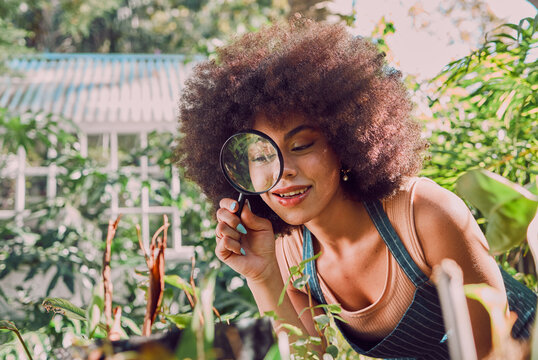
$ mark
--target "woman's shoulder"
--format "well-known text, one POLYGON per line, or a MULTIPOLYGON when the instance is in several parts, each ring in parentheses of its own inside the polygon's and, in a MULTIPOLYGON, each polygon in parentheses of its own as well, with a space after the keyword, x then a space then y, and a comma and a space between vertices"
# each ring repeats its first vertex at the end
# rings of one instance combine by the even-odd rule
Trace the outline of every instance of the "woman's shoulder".
POLYGON ((302 227, 297 227, 292 229, 288 234, 282 234, 277 237, 275 243, 277 255, 280 258, 286 259, 288 263, 291 263, 291 266, 298 264, 302 259, 302 248, 303 244, 302 227))

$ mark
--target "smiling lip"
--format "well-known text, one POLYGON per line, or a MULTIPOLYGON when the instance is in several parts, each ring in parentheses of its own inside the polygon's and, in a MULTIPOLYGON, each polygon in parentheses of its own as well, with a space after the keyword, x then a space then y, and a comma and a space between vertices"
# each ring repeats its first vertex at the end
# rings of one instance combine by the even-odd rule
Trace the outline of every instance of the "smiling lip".
POLYGON ((311 186, 293 186, 279 189, 272 191, 272 195, 275 196, 280 205, 288 207, 289 206, 294 206, 298 204, 304 200, 304 199, 309 193, 311 186), (286 194, 290 194, 290 193, 294 195, 288 195, 283 197, 280 195, 286 194))

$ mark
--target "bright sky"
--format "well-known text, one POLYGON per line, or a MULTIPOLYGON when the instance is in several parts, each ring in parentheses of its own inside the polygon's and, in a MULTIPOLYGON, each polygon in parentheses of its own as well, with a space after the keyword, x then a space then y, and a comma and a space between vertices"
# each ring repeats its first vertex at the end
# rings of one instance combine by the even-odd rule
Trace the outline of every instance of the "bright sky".
MULTIPOLYGON (((393 21, 397 33, 387 37, 388 46, 394 54, 393 64, 405 73, 413 74, 423 79, 432 77, 436 74, 450 61, 466 55, 472 50, 469 45, 459 41, 450 41, 455 34, 453 25, 450 20, 438 10, 439 5, 443 3, 443 0, 356 0, 357 15, 353 32, 362 35, 370 35, 378 21, 384 16, 386 21, 393 21), (418 17, 423 16, 425 21, 436 23, 422 31, 416 29, 408 13, 410 6, 417 4, 425 11, 418 17)), ((537 11, 535 7, 526 0, 488 0, 488 5, 493 13, 507 22, 518 23, 523 17, 534 17, 537 11)), ((334 0, 334 6, 330 7, 337 12, 345 14, 351 14, 353 0, 334 0)), ((460 25, 465 27, 474 35, 477 31, 477 25, 469 21, 460 25)))

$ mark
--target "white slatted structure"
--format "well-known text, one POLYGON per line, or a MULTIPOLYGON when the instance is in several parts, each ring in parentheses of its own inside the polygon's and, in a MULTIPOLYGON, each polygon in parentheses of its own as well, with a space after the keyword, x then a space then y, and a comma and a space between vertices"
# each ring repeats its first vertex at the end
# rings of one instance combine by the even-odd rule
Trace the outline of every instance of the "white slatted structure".
MULTIPOLYGON (((13 72, 8 76, 0 76, 0 107, 8 108, 11 112, 22 114, 28 111, 51 113, 73 120, 80 131, 81 155, 88 156, 89 141, 98 138, 103 148, 103 153, 109 154, 105 169, 112 174, 126 168, 132 173, 139 175, 142 180, 162 175, 160 167, 150 164, 147 156, 141 156, 136 166, 123 166, 118 158, 118 147, 122 137, 135 135, 141 148, 148 145, 148 133, 153 131, 166 132, 177 132, 177 104, 183 83, 199 58, 188 60, 182 55, 110 54, 42 54, 17 58, 10 61, 9 66, 13 72)), ((140 191, 139 205, 133 206, 122 206, 116 188, 111 190, 110 216, 115 217, 118 213, 140 215, 144 243, 150 243, 150 215, 155 214, 168 214, 172 224, 172 251, 168 251, 168 255, 175 258, 188 258, 192 253, 192 248, 181 245, 181 228, 179 212, 175 207, 151 205, 148 189, 144 186, 140 191)), ((15 160, 16 166, 10 166, 0 174, 0 179, 12 179, 15 191, 12 207, 0 208, 0 218, 11 218, 21 223, 25 213, 26 184, 30 176, 46 177, 46 197, 54 198, 56 190, 55 173, 62 170, 55 167, 30 166, 26 160, 25 150, 21 148, 15 160)), ((170 185, 172 194, 178 195, 180 191, 179 177, 176 172, 170 185)))

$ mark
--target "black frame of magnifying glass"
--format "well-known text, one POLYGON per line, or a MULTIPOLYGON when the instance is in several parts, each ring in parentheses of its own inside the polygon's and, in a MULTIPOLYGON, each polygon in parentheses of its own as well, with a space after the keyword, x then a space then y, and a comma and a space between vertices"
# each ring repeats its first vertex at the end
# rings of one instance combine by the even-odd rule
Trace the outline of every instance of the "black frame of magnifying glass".
POLYGON ((229 184, 236 190, 242 194, 249 195, 259 195, 264 193, 272 189, 280 180, 283 174, 283 157, 280 149, 276 143, 266 134, 262 132, 255 130, 251 129, 247 129, 235 133, 228 138, 224 143, 221 148, 219 159, 221 170, 229 184), (264 191, 258 192, 252 192, 241 188, 237 186, 233 180, 229 177, 224 167, 223 160, 223 151, 228 143, 234 137, 241 134, 247 134, 252 133, 261 137, 262 137, 271 143, 274 147, 276 149, 280 164, 280 169, 277 181, 268 189, 264 191))

